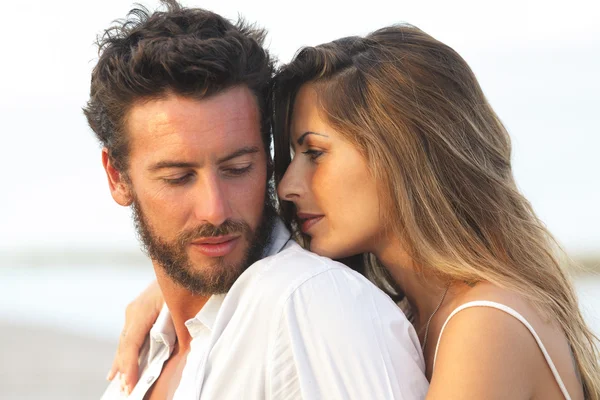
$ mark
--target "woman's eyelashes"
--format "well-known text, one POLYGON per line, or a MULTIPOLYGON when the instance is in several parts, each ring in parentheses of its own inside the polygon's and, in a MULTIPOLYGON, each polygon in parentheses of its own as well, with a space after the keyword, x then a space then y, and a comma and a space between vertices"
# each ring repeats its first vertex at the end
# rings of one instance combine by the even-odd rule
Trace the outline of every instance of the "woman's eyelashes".
POLYGON ((305 151, 301 152, 304 154, 309 157, 311 161, 315 161, 318 158, 324 153, 323 151, 309 148, 305 151))

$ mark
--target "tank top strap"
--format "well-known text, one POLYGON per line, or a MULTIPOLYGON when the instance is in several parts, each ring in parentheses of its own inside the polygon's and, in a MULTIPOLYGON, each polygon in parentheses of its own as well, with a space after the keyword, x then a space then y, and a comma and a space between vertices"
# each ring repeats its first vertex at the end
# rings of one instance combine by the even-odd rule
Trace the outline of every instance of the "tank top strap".
POLYGON ((510 315, 520 321, 530 332, 536 341, 546 361, 550 368, 555 379, 558 384, 565 399, 571 400, 570 396, 551 358, 537 333, 528 321, 523 316, 513 309, 503 304, 490 301, 481 300, 466 303, 458 307, 449 315, 441 329, 434 355, 434 362, 433 366, 435 367, 437 356, 442 335, 446 326, 452 317, 464 309, 476 307, 488 307, 500 310, 510 315))

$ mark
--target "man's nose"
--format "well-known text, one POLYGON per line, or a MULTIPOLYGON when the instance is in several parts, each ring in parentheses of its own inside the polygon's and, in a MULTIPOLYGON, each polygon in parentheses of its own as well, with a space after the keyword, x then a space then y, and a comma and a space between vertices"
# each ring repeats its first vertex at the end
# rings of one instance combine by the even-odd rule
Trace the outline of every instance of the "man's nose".
POLYGON ((196 218, 203 222, 209 223, 215 226, 219 226, 229 218, 231 217, 230 200, 227 195, 225 188, 225 184, 217 173, 207 173, 202 180, 202 186, 195 199, 196 204, 195 211, 196 218))

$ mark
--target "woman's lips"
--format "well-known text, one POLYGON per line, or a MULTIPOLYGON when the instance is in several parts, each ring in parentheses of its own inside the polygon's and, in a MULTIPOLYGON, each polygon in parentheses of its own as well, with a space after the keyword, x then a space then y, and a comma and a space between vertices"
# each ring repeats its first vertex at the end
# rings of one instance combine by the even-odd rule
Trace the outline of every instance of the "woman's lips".
POLYGON ((325 215, 315 215, 302 213, 298 213, 297 215, 301 222, 301 230, 305 233, 307 233, 309 229, 320 221, 324 216, 325 215))
POLYGON ((222 236, 220 237, 213 237, 194 240, 191 244, 193 248, 208 257, 222 257, 232 252, 236 245, 240 237, 241 236, 222 236))

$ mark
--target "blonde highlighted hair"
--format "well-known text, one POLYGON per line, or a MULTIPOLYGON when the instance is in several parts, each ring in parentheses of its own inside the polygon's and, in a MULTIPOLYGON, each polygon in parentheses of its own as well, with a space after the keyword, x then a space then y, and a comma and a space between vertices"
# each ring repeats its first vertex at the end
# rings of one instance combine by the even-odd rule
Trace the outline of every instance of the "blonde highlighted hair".
MULTIPOLYGON (((451 281, 484 281, 519 292, 547 317, 559 324, 570 343, 582 380, 586 399, 600 400, 600 372, 597 339, 586 324, 580 312, 573 287, 559 259, 561 250, 515 184, 511 166, 511 145, 508 133, 486 99, 471 69, 455 51, 412 25, 398 25, 376 31, 365 37, 348 37, 322 45, 302 49, 291 63, 282 67, 273 81, 273 124, 275 144, 275 181, 279 184, 290 161, 289 130, 295 96, 302 85, 309 82, 316 83, 322 113, 334 129, 344 135, 362 151, 380 188, 387 229, 403 241, 416 265, 451 281)), ((366 272, 385 287, 390 287, 389 274, 370 257, 366 272)), ((281 212, 288 226, 295 227, 292 205, 282 201, 281 212)))

